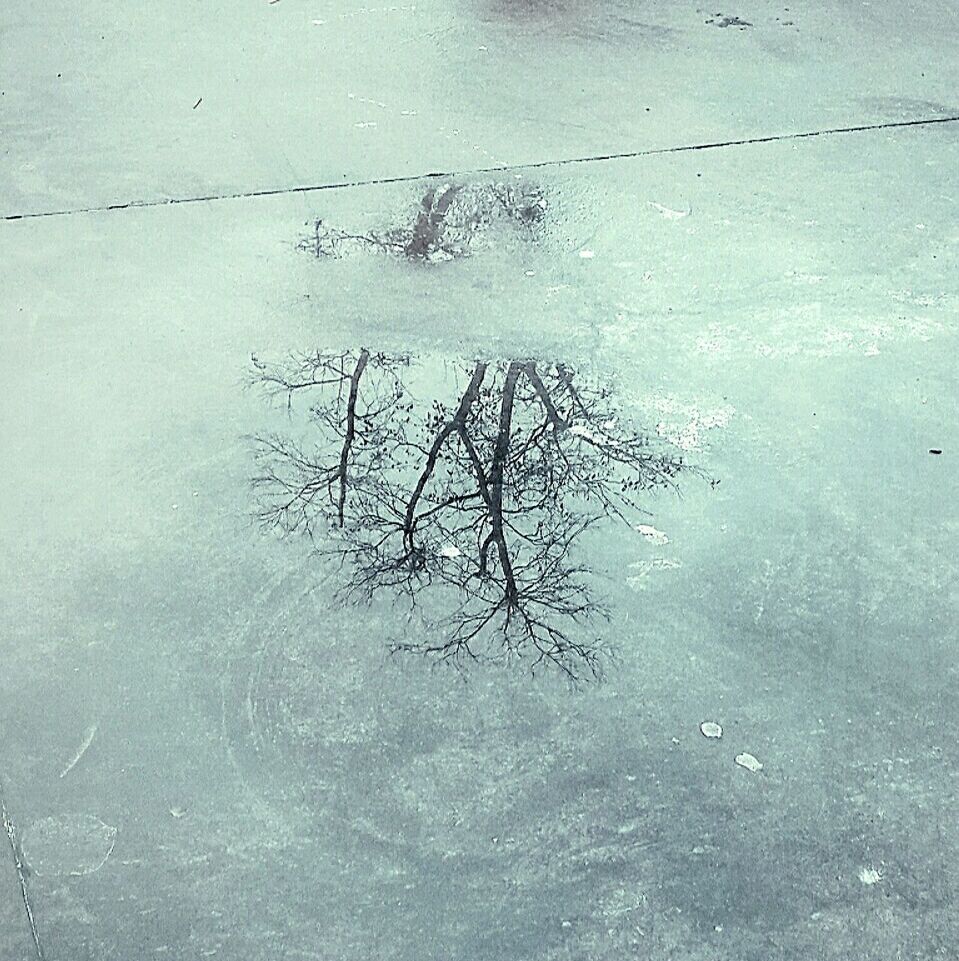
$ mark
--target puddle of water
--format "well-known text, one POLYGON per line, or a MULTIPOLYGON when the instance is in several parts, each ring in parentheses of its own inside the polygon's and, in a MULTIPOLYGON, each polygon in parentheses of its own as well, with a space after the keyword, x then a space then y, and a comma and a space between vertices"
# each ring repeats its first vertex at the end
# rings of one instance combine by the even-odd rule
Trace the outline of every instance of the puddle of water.
POLYGON ((492 240, 493 235, 509 230, 527 240, 535 240, 541 232, 549 206, 545 192, 534 185, 521 181, 461 184, 449 182, 427 188, 411 211, 404 215, 400 223, 385 228, 356 233, 328 224, 321 219, 314 220, 309 233, 298 242, 298 248, 319 258, 340 256, 365 250, 386 253, 418 263, 437 263, 463 257, 492 240))
MULTIPOLYGON (((407 605, 418 626, 418 639, 393 638, 392 650, 423 654, 459 665, 489 659, 521 662, 530 668, 553 667, 572 680, 601 674, 605 643, 591 625, 605 614, 581 540, 589 532, 603 539, 618 524, 649 541, 648 501, 655 492, 675 489, 690 474, 701 474, 678 450, 627 418, 611 386, 560 363, 525 359, 448 361, 362 350, 304 353, 277 365, 254 359, 252 383, 286 403, 292 422, 288 432, 259 435, 255 440, 257 515, 263 527, 312 538, 319 554, 336 564, 343 598, 370 601, 382 595, 407 605)), ((657 545, 669 540, 656 530, 657 545)))

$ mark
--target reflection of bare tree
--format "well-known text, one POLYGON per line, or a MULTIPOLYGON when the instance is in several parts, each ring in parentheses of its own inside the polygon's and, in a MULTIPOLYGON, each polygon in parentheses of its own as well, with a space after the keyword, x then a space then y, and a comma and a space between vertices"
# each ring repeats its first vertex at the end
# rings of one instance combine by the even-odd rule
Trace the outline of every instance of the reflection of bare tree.
POLYGON ((254 486, 262 491, 259 519, 266 525, 280 527, 289 532, 300 530, 311 534, 318 518, 342 528, 346 525, 348 492, 351 486, 363 491, 363 478, 357 473, 370 474, 380 468, 388 444, 397 441, 396 430, 389 425, 390 417, 395 417, 404 392, 396 371, 404 359, 366 351, 326 354, 318 352, 293 358, 285 365, 270 367, 254 358, 252 380, 274 394, 285 394, 289 408, 296 393, 323 390, 323 402, 310 408, 310 415, 323 433, 323 446, 309 451, 278 434, 257 438, 257 460, 262 472, 254 477, 254 486), (379 375, 374 378, 366 378, 361 397, 360 384, 370 367, 379 375))
POLYGON ((485 229, 498 222, 505 222, 521 229, 530 237, 542 222, 547 208, 547 202, 542 190, 524 183, 460 184, 447 183, 437 187, 430 187, 421 198, 410 222, 383 230, 354 233, 330 226, 320 219, 313 222, 311 232, 299 242, 298 248, 320 257, 335 257, 352 248, 379 250, 420 262, 434 262, 466 255, 476 239, 485 229))
POLYGON ((533 666, 549 662, 571 677, 599 670, 600 641, 583 636, 590 616, 602 612, 592 600, 587 566, 574 560, 576 539, 602 518, 629 519, 642 512, 636 498, 657 488, 674 487, 681 472, 689 470, 680 457, 654 449, 646 437, 621 424, 608 389, 587 382, 564 364, 540 364, 532 360, 478 361, 462 369, 456 398, 427 405, 414 401, 403 378, 411 360, 365 351, 309 355, 274 368, 255 361, 254 380, 289 398, 308 390, 313 400, 309 413, 321 436, 309 450, 277 435, 257 439, 262 521, 272 526, 312 533, 321 520, 331 533, 323 549, 344 561, 347 594, 371 598, 384 590, 405 597, 413 606, 427 589, 447 613, 431 621, 431 637, 395 644, 395 648, 455 660, 500 655, 531 658, 533 666))

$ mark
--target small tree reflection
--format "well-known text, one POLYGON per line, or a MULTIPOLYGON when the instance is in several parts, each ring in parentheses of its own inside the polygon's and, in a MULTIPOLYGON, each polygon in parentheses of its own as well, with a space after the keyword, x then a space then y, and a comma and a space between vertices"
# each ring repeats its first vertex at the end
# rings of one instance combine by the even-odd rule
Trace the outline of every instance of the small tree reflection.
POLYGON ((410 358, 365 351, 309 354, 276 366, 254 361, 253 380, 292 404, 296 395, 307 394, 309 416, 317 432, 310 446, 276 435, 256 438, 260 519, 265 526, 323 536, 320 550, 341 560, 345 596, 370 598, 386 591, 418 607, 429 591, 429 638, 394 642, 393 648, 456 662, 493 657, 527 660, 533 668, 549 663, 572 679, 600 673, 603 643, 587 633, 590 620, 606 613, 592 598, 588 565, 576 559, 576 539, 603 519, 635 520, 643 512, 639 498, 661 488, 673 488, 689 468, 680 456, 653 447, 649 439, 622 422, 609 389, 585 379, 567 365, 529 360, 479 361, 456 368, 457 389, 451 399, 415 399, 408 384, 415 366, 410 358))
POLYGON ((365 249, 389 253, 415 262, 434 263, 468 255, 479 238, 493 225, 508 225, 519 230, 526 239, 536 239, 543 224, 548 206, 547 198, 541 188, 522 182, 457 184, 449 182, 427 189, 406 221, 386 229, 355 233, 335 227, 318 218, 312 223, 310 233, 298 241, 297 248, 319 258, 339 256, 352 250, 365 249))

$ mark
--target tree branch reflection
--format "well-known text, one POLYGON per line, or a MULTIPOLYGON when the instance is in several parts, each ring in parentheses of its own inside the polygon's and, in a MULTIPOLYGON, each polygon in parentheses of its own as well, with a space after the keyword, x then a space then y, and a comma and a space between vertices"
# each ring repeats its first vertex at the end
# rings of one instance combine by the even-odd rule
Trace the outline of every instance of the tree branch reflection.
POLYGON ((555 667, 571 679, 600 674, 604 644, 589 634, 589 622, 607 612, 593 598, 589 565, 579 558, 576 542, 588 529, 608 518, 632 524, 644 511, 641 500, 659 489, 675 489, 682 474, 696 472, 676 453, 655 447, 649 437, 623 422, 610 388, 581 376, 569 365, 522 359, 455 364, 452 395, 424 402, 410 384, 429 379, 429 372, 410 357, 365 350, 297 355, 275 366, 254 360, 252 382, 285 400, 292 414, 297 397, 305 398, 310 439, 301 443, 277 434, 256 437, 258 516, 265 527, 309 534, 322 553, 339 559, 345 597, 367 599, 385 592, 425 611, 429 637, 394 641, 393 648, 455 662, 499 657, 555 667))

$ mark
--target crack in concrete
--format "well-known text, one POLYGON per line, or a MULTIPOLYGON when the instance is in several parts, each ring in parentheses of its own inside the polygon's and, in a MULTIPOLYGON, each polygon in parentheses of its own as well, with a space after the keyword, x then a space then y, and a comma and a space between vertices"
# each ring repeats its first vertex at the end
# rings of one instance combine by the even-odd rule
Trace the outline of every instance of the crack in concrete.
POLYGON ((151 200, 136 200, 105 205, 3 215, 2 220, 9 221, 71 216, 82 214, 208 202, 246 199, 411 182, 431 179, 460 177, 593 163, 685 152, 692 152, 894 129, 947 124, 959 122, 958 116, 952 116, 866 124, 729 140, 561 159, 405 175, 341 182, 258 189, 246 191, 151 200))
POLYGON ((38 961, 44 961, 44 953, 42 948, 37 925, 28 892, 24 868, 16 835, 16 828, 8 813, 5 800, 5 793, 2 782, 0 782, 0 814, 12 853, 15 868, 19 883, 22 900, 34 943, 38 961))

